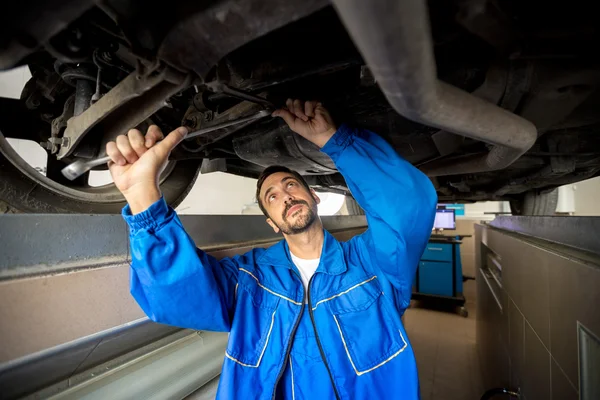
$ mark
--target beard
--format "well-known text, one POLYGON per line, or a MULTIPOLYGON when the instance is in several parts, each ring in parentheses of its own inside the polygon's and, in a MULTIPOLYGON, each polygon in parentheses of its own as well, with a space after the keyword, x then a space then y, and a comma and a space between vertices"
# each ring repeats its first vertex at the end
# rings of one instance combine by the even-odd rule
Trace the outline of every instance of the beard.
MULTIPOLYGON (((316 203, 310 204, 303 200, 294 200, 286 205, 282 215, 282 223, 276 226, 281 230, 281 232, 287 235, 293 235, 302 233, 309 229, 312 224, 314 223, 317 218, 317 212, 314 210, 316 203), (308 212, 300 215, 292 222, 288 221, 287 216, 288 211, 294 206, 299 204, 307 206, 308 212)), ((301 209, 295 213, 302 213, 301 209)))

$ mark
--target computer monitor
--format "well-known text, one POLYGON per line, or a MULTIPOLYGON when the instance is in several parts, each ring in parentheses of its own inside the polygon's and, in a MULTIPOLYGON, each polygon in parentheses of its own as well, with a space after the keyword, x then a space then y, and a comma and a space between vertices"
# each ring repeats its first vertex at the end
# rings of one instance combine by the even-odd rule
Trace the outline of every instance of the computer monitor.
POLYGON ((455 230, 456 228, 455 213, 455 209, 437 209, 436 212, 434 224, 433 229, 455 230))

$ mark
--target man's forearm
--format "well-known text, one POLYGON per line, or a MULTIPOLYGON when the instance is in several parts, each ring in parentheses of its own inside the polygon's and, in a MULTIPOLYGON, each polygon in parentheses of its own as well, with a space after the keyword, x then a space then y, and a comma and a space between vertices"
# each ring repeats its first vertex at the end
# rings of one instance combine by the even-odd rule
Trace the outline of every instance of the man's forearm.
POLYGON ((145 313, 154 321, 172 325, 202 330, 227 331, 230 326, 238 267, 232 259, 217 260, 204 252, 196 248, 195 244, 184 229, 174 210, 167 205, 161 197, 145 210, 135 215, 130 210, 131 204, 123 210, 123 215, 130 228, 131 264, 131 293, 145 313))
POLYGON ((428 215, 434 210, 437 197, 431 181, 421 172, 399 156, 396 152, 387 142, 377 135, 366 130, 352 129, 342 124, 338 131, 322 149, 327 154, 331 157, 338 169, 345 178, 352 193, 365 212, 391 224, 393 228, 404 232, 411 229, 413 218, 419 218, 422 209, 428 215))

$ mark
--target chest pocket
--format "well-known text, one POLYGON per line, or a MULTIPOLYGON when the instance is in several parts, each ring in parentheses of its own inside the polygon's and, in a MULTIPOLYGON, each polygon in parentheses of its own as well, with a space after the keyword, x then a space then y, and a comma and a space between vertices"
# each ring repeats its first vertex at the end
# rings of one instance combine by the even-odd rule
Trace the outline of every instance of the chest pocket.
POLYGON ((276 317, 276 313, 280 298, 270 293, 258 284, 255 278, 248 274, 240 273, 238 287, 236 293, 236 307, 235 316, 230 333, 226 352, 226 356, 233 361, 247 367, 257 368, 260 364, 264 353, 269 343, 276 317))
POLYGON ((359 286, 352 290, 329 301, 329 307, 347 356, 356 374, 361 375, 372 371, 384 365, 402 352, 407 347, 407 343, 401 333, 398 318, 393 318, 392 311, 386 300, 376 279, 372 280, 359 286))

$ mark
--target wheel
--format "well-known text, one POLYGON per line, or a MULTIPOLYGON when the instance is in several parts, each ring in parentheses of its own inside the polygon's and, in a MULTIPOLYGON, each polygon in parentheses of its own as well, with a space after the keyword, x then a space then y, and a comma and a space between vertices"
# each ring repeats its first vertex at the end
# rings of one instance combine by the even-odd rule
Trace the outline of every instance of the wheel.
POLYGON ((459 311, 459 313, 462 317, 467 318, 468 316, 468 310, 463 306, 462 306, 459 311))
MULTIPOLYGON (((59 179, 53 180, 28 165, 14 150, 0 131, 0 198, 0 203, 6 203, 6 210, 33 213, 75 213, 112 214, 119 213, 127 202, 112 183, 98 187, 93 187, 82 181, 70 185, 59 179)), ((167 202, 174 207, 180 203, 191 189, 199 170, 199 160, 185 160, 172 163, 166 176, 162 177, 160 187, 167 202)))
POLYGON ((510 202, 511 211, 513 215, 529 215, 534 216, 553 215, 556 210, 558 199, 558 188, 546 193, 540 193, 532 191, 526 193, 519 199, 511 201, 510 202))
MULTIPOLYGON (((112 183, 95 187, 89 185, 87 174, 73 182, 63 179, 60 170, 66 165, 48 153, 45 175, 28 164, 12 147, 7 138, 40 140, 29 132, 39 132, 29 125, 27 119, 15 112, 20 118, 12 119, 7 109, 14 108, 15 103, 9 99, 2 99, 3 111, 0 117, 0 205, 3 213, 19 211, 33 213, 118 213, 126 203, 124 198, 112 183), (29 133, 28 138, 23 132, 29 133)), ((174 162, 170 162, 160 178, 160 186, 166 201, 173 206, 179 204, 191 189, 199 170, 200 158, 174 162)))

